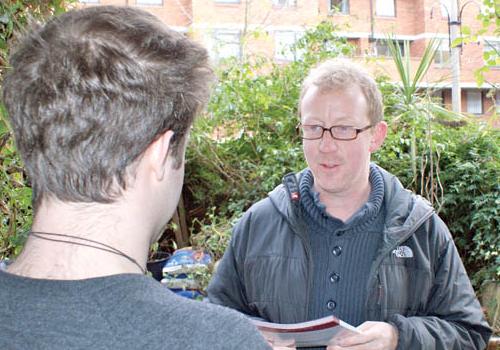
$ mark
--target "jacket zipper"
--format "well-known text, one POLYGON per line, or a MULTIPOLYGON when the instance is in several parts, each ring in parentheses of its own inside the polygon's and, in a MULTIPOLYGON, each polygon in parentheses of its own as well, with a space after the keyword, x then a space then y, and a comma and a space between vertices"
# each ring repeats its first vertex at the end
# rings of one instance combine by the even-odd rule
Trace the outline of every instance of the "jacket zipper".
MULTIPOLYGON (((299 237, 301 241, 305 251, 308 268, 307 269, 307 279, 306 292, 305 303, 306 303, 305 307, 305 311, 304 320, 299 321, 301 322, 307 320, 309 316, 309 298, 310 290, 312 287, 312 275, 313 263, 310 252, 310 248, 306 241, 306 239, 299 233, 293 229, 292 229, 299 237)), ((304 230, 306 230, 305 225, 301 225, 304 230)))
POLYGON ((383 286, 381 282, 380 276, 377 272, 377 289, 378 287, 377 294, 377 306, 380 307, 381 305, 382 300, 383 292, 384 291, 383 286))
POLYGON ((307 231, 306 225, 304 223, 300 214, 298 213, 299 209, 293 207, 293 204, 294 203, 289 203, 292 207, 292 212, 294 213, 295 221, 298 227, 297 229, 291 225, 289 226, 292 232, 293 232, 298 236, 302 243, 306 255, 307 265, 307 280, 305 300, 305 315, 303 315, 303 321, 307 320, 309 316, 309 305, 310 291, 312 288, 312 277, 313 263, 310 250, 310 247, 304 235, 307 231), (303 232, 299 232, 302 230, 303 232))

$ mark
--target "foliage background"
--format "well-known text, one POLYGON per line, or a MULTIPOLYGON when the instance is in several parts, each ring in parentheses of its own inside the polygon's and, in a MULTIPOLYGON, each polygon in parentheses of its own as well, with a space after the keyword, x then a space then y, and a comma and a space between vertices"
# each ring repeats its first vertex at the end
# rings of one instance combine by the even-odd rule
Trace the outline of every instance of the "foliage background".
MULTIPOLYGON (((2 104, 0 102, 0 259, 5 257, 14 256, 18 254, 26 238, 26 234, 31 224, 31 190, 28 180, 25 176, 21 161, 16 152, 14 142, 6 118, 6 114, 2 104)), ((4 72, 8 69, 7 59, 9 45, 15 44, 14 32, 22 32, 30 20, 40 20, 64 12, 74 0, 0 0, 0 88, 4 72)))

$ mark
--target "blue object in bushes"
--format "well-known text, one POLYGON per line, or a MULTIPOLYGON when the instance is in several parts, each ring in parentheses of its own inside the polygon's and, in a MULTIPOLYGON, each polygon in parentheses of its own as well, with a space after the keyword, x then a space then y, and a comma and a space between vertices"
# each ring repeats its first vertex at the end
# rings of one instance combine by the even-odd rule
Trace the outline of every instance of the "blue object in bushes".
POLYGON ((194 273, 208 271, 208 266, 212 260, 211 256, 207 253, 200 250, 194 250, 190 247, 186 247, 175 251, 165 264, 163 268, 163 279, 160 281, 167 286, 172 291, 178 295, 192 299, 198 299, 203 298, 203 294, 197 282, 192 275, 194 273))
POLYGON ((11 263, 13 262, 9 259, 8 258, 4 259, 0 259, 0 270, 4 270, 5 271, 7 267, 10 263, 11 263))

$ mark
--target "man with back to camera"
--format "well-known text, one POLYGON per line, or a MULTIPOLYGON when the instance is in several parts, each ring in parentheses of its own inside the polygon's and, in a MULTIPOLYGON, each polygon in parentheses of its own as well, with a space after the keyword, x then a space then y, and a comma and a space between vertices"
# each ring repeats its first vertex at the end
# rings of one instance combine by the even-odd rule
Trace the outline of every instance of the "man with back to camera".
POLYGON ((206 50, 183 35, 171 30, 149 13, 129 7, 93 7, 66 13, 34 30, 21 40, 11 57, 9 70, 3 84, 3 96, 19 151, 32 182, 34 214, 32 229, 23 251, 6 272, 0 272, 0 349, 268 349, 268 345, 255 328, 241 315, 231 310, 178 297, 153 279, 144 275, 148 249, 161 233, 176 207, 182 187, 184 172, 184 156, 189 130, 195 116, 206 103, 213 74, 208 62, 206 50))
POLYGON ((407 349, 484 349, 491 334, 448 229, 426 201, 404 189, 396 177, 370 162, 370 155, 381 147, 387 132, 387 125, 383 120, 382 96, 374 80, 358 66, 347 61, 325 61, 311 71, 303 83, 299 105, 300 121, 299 128, 308 168, 299 173, 285 176, 284 181, 265 198, 252 206, 234 227, 232 239, 208 288, 211 302, 231 307, 244 313, 279 323, 293 323, 320 318, 332 314, 361 330, 362 334, 343 339, 339 344, 327 348, 348 350, 407 349))

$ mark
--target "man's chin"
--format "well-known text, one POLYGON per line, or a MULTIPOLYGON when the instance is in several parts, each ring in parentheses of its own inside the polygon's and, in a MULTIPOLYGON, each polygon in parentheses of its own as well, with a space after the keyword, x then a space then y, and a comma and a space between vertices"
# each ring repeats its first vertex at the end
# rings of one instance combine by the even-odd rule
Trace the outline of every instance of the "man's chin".
POLYGON ((340 193, 342 192, 340 188, 333 186, 324 186, 323 188, 322 186, 319 192, 322 193, 331 195, 335 195, 340 193))

